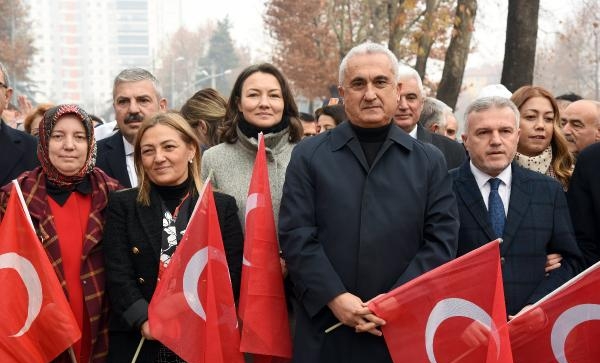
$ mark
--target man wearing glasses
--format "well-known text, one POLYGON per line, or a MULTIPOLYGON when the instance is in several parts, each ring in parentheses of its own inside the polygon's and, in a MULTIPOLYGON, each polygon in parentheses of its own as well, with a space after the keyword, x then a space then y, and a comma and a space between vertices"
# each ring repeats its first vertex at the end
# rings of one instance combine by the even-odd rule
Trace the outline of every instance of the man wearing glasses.
MULTIPOLYGON (((21 131, 14 129, 9 126, 0 117, 0 186, 5 185, 24 171, 31 170, 39 164, 36 154, 37 146, 37 139, 21 131)), ((11 99, 13 91, 10 85, 10 80, 4 64, 0 63, 0 116, 11 99)))

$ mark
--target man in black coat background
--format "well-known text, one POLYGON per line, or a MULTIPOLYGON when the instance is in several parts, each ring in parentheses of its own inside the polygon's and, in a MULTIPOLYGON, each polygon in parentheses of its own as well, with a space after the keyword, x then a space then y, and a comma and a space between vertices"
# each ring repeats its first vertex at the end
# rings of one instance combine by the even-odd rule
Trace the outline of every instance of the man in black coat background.
POLYGON ((399 75, 402 86, 397 110, 394 115, 394 120, 398 126, 412 137, 424 143, 432 144, 441 151, 445 158, 449 170, 459 166, 466 158, 466 152, 464 148, 461 144, 442 135, 431 132, 418 123, 424 106, 425 95, 422 81, 418 73, 412 68, 403 64, 399 64, 399 75))
POLYGON ((600 143, 595 143, 582 150, 577 159, 574 172, 571 179, 567 196, 572 220, 574 227, 575 235, 583 254, 586 263, 585 267, 588 267, 600 260, 600 147, 600 143))
MULTIPOLYGON (((25 171, 30 170, 39 165, 37 154, 37 138, 18 130, 12 128, 0 118, 0 186, 5 185, 25 171)), ((10 86, 10 78, 4 65, 0 62, 0 116, 12 97, 13 90, 10 86)))

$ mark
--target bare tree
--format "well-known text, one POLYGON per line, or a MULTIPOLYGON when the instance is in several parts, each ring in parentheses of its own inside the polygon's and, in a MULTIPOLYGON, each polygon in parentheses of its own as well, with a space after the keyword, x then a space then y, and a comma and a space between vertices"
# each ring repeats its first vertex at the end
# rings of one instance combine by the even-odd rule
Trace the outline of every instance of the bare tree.
POLYGON ((533 80, 538 27, 539 0, 509 0, 508 9, 506 37, 505 50, 501 83, 507 87, 511 92, 524 85, 532 84, 533 80))
POLYGON ((455 22, 451 41, 447 51, 442 77, 437 92, 437 98, 454 109, 461 88, 464 71, 470 48, 470 44, 473 30, 473 25, 476 14, 477 6, 477 0, 459 0, 457 5, 455 22))
POLYGON ((600 99, 600 3, 594 0, 583 1, 571 17, 560 16, 565 25, 559 30, 552 43, 544 47, 539 47, 536 57, 534 80, 536 84, 543 85, 557 95, 568 92, 573 92, 588 98, 600 99))
POLYGON ((33 46, 33 37, 31 31, 31 22, 27 20, 29 9, 23 1, 17 0, 0 0, 0 34, 0 61, 9 69, 14 80, 26 80, 27 72, 31 65, 32 58, 36 50, 33 46))
POLYGON ((425 74, 425 66, 429 57, 444 59, 449 32, 448 25, 455 19, 450 10, 456 0, 419 0, 271 0, 266 3, 265 23, 276 43, 274 61, 280 67, 298 91, 309 98, 326 96, 336 81, 337 68, 341 59, 352 47, 367 40, 382 44, 388 44, 388 48, 402 60, 413 62, 421 39, 424 51, 420 55, 419 64, 425 74), (430 20, 430 25, 423 25, 426 16, 430 20))

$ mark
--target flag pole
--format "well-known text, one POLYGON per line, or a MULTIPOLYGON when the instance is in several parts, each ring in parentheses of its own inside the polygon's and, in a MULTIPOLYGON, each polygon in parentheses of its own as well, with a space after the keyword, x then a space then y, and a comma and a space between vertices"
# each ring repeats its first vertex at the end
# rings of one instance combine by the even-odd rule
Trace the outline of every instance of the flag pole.
POLYGON ((77 358, 76 360, 75 354, 72 347, 73 346, 69 347, 68 352, 71 359, 72 363, 77 363, 77 358))
POLYGON ((131 362, 131 363, 135 363, 136 362, 140 352, 143 344, 145 340, 145 337, 142 336, 141 340, 140 338, 140 343, 139 343, 135 353, 131 362))
POLYGON ((15 178, 12 182, 15 186, 18 197, 19 197, 20 203, 29 222, 31 227, 35 230, 32 220, 22 193, 22 191, 18 182, 15 178))

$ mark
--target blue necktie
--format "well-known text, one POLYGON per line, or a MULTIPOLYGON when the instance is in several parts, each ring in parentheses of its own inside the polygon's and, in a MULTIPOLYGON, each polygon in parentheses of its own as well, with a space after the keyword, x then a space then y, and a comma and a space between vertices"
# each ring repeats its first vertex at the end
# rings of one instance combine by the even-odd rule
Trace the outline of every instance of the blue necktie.
POLYGON ((493 178, 488 181, 491 188, 488 201, 488 212, 490 221, 497 238, 502 238, 503 234, 506 216, 505 217, 504 207, 498 191, 501 180, 497 178, 493 178))

